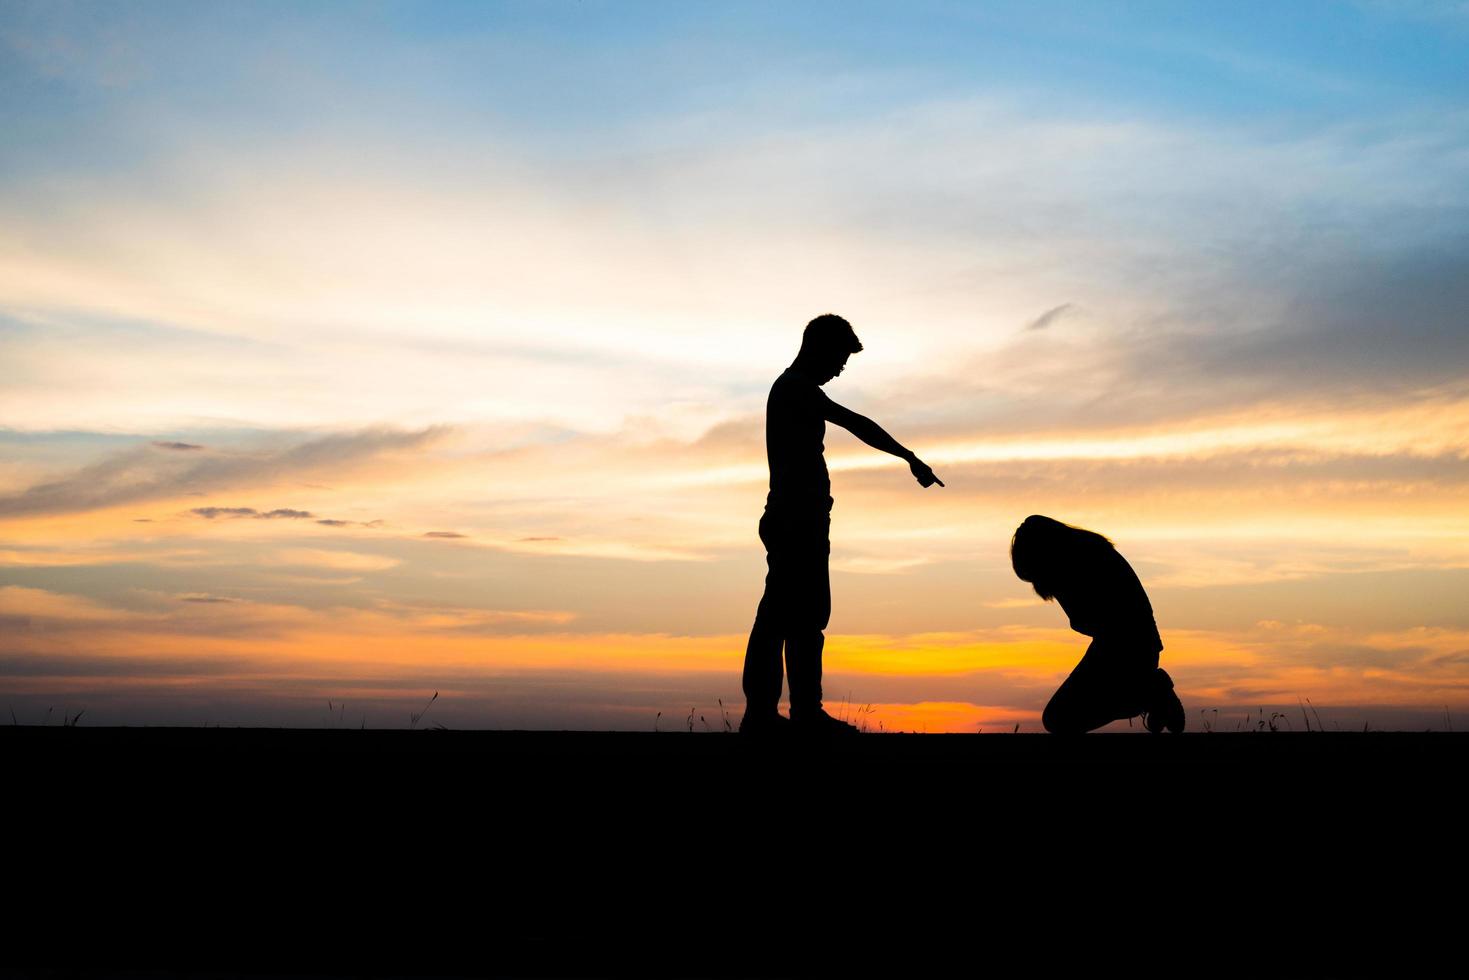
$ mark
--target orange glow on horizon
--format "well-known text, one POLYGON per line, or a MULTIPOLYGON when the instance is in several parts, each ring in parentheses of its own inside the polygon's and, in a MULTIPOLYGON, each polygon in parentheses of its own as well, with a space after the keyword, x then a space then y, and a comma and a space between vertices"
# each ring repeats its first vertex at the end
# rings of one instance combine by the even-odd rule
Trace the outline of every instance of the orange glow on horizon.
MULTIPOLYGON (((498 633, 524 621, 556 627, 561 620, 556 611, 493 612, 389 606, 371 610, 335 608, 313 612, 299 607, 226 602, 126 611, 42 589, 0 588, 0 614, 11 618, 14 654, 54 670, 31 669, 9 683, 16 695, 123 692, 249 693, 296 700, 362 698, 406 702, 431 689, 469 709, 478 700, 553 676, 588 695, 621 689, 630 678, 656 677, 673 689, 689 691, 712 712, 716 693, 737 716, 744 635, 674 636, 664 634, 498 633)), ((1263 623, 1245 635, 1173 630, 1163 657, 1190 710, 1240 714, 1262 703, 1291 704, 1306 698, 1328 718, 1334 705, 1414 705, 1431 696, 1458 711, 1469 707, 1469 695, 1453 681, 1454 655, 1467 641, 1462 632, 1440 630, 1361 634, 1318 627, 1263 623), (1334 644, 1374 644, 1385 651, 1430 649, 1426 668, 1346 667, 1309 661, 1334 644), (1221 671, 1248 678, 1250 697, 1210 678, 1221 671)), ((826 669, 850 695, 842 711, 859 711, 872 730, 942 732, 1036 730, 1044 701, 1085 650, 1085 639, 1060 628, 1007 627, 959 634, 832 635, 826 669), (996 703, 987 693, 996 683, 1035 691, 1027 705, 996 703), (946 697, 893 698, 893 686, 946 692, 946 697)), ((621 708, 636 728, 658 710, 673 718, 687 710, 669 695, 650 694, 646 706, 621 708)))

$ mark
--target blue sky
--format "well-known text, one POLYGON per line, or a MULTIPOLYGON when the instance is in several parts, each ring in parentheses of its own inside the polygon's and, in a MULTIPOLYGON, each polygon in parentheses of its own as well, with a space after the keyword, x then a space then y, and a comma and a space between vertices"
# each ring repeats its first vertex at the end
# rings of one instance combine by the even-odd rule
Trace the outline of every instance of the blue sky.
POLYGON ((6 43, 0 66, 0 111, 13 134, 3 158, 9 168, 99 167, 119 153, 146 160, 157 127, 195 126, 224 138, 274 134, 314 124, 366 126, 451 143, 441 125, 462 127, 454 136, 503 131, 568 152, 593 152, 619 128, 702 111, 726 118, 755 110, 773 126, 844 118, 918 101, 998 92, 1039 109, 1306 125, 1356 120, 1363 114, 1458 108, 1469 89, 1464 53, 1469 17, 1458 3, 1065 4, 1061 3, 911 4, 516 4, 7 4, 0 20, 6 43))

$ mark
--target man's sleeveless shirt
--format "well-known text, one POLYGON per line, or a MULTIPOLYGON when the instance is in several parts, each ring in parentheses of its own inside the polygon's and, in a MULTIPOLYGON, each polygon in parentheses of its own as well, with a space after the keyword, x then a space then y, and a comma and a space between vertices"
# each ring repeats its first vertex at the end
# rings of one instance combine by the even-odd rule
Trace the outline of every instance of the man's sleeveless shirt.
POLYGON ((766 407, 766 440, 770 479, 768 507, 795 510, 815 509, 825 513, 830 507, 830 481, 824 458, 825 406, 828 400, 817 383, 799 371, 789 368, 772 385, 766 407))

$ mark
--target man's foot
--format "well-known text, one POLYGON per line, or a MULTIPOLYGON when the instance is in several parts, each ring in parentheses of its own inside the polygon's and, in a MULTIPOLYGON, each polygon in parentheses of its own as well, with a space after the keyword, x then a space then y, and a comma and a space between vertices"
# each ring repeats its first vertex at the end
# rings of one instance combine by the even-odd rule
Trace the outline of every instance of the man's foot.
POLYGON ((1147 708, 1143 713, 1144 724, 1149 732, 1158 733, 1165 731, 1180 733, 1184 730, 1186 719, 1183 707, 1174 690, 1172 679, 1162 668, 1158 668, 1152 678, 1153 689, 1150 694, 1147 708))
POLYGON ((792 712, 791 729, 798 734, 823 735, 858 735, 860 731, 856 726, 832 717, 820 708, 809 712, 792 712))
POLYGON ((739 726, 739 732, 748 735, 761 735, 782 734, 788 730, 792 724, 790 720, 776 711, 769 712, 753 713, 747 712, 743 717, 739 726))

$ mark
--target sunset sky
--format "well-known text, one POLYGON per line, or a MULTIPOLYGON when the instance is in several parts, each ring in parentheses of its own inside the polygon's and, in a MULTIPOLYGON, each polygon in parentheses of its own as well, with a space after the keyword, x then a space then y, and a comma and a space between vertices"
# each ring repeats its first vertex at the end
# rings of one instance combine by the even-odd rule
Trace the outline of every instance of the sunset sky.
POLYGON ((25 725, 85 712, 82 724, 402 727, 438 691, 424 723, 466 728, 676 729, 738 723, 743 646, 763 584, 764 399, 815 314, 846 315, 865 346, 826 394, 879 422, 932 465, 947 487, 920 490, 903 464, 830 427, 834 603, 826 656, 828 709, 892 730, 1038 731, 1041 708, 1088 642, 1009 570, 1009 534, 1031 512, 1097 529, 1113 539, 1147 586, 1190 726, 1234 729, 1281 711, 1299 729, 1306 698, 1327 728, 1469 728, 1469 6, 1462 2, 1260 3, 33 3, 5 0, 0 12, 0 704, 25 725))

